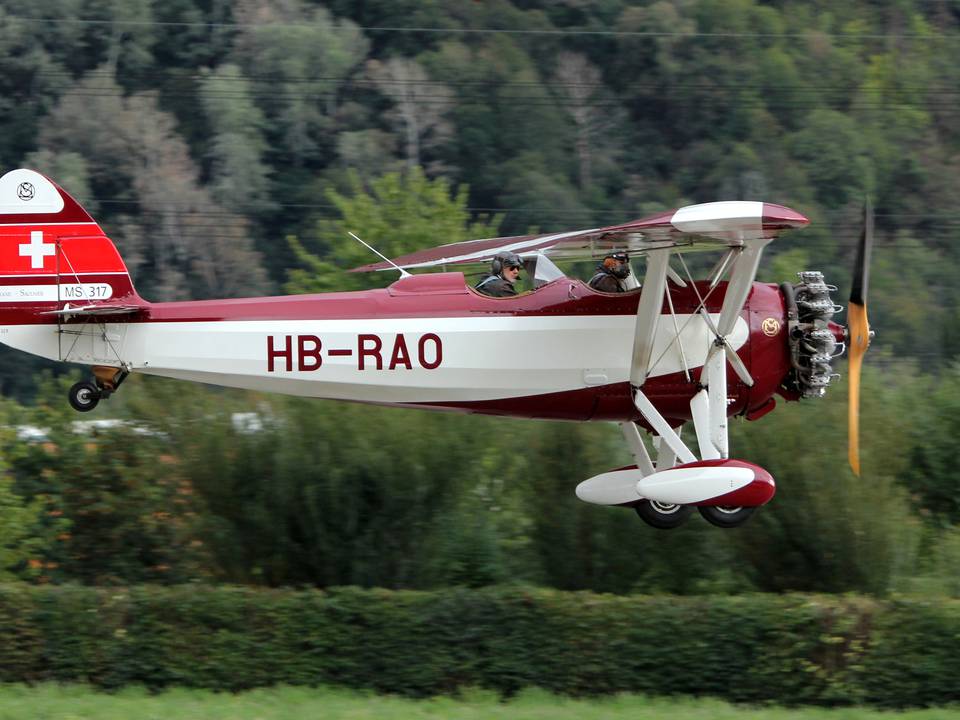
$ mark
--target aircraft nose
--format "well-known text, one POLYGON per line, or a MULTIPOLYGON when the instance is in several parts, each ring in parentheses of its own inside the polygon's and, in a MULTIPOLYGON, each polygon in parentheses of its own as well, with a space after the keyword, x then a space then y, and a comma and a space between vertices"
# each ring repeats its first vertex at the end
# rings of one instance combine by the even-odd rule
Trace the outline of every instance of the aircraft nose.
POLYGON ((846 339, 846 328, 843 326, 831 320, 828 324, 828 328, 837 343, 843 343, 846 339))

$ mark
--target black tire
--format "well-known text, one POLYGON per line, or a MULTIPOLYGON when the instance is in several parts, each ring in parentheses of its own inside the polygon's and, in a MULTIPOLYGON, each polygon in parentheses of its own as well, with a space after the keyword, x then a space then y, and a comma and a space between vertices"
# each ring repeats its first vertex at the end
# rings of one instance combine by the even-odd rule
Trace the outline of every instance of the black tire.
POLYGON ((665 530, 675 528, 683 524, 689 517, 693 511, 693 506, 670 504, 647 500, 643 500, 640 504, 636 505, 635 510, 639 517, 652 527, 665 530))
POLYGON ((699 506, 698 509, 702 517, 708 522, 718 527, 725 528, 732 528, 740 526, 748 520, 758 508, 739 506, 735 507, 727 506, 699 506))
POLYGON ((93 410, 98 404, 101 397, 100 391, 96 384, 90 381, 82 381, 73 385, 70 389, 68 395, 68 399, 71 406, 76 410, 80 412, 87 412, 93 410))

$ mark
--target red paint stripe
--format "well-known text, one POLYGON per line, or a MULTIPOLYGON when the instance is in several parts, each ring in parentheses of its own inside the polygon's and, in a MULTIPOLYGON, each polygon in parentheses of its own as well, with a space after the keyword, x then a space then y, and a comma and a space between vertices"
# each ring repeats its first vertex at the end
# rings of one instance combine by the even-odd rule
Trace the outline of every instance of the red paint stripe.
POLYGON ((763 215, 762 222, 765 229, 775 229, 798 228, 803 227, 809 224, 809 219, 793 209, 783 206, 764 202, 762 211, 763 215))
MULTIPOLYGON (((60 284, 72 284, 77 281, 71 273, 70 275, 12 275, 0 276, 0 285, 56 285, 59 278, 60 284)), ((108 274, 101 272, 78 273, 81 282, 87 283, 104 282, 114 285, 123 286, 129 284, 129 274, 125 273, 108 274)))
MULTIPOLYGON (((639 290, 614 296, 594 292, 581 281, 564 278, 550 283, 533 292, 510 298, 489 298, 469 289, 461 273, 450 273, 446 276, 457 281, 440 283, 445 292, 431 292, 439 275, 421 275, 403 280, 406 292, 394 294, 391 288, 352 292, 161 303, 148 305, 142 321, 167 322, 212 322, 216 321, 380 319, 475 317, 487 315, 548 316, 583 315, 635 315, 639 297, 639 290), (412 280, 426 279, 424 293, 414 292, 412 280)), ((690 288, 673 291, 674 308, 677 313, 691 313, 698 305, 696 293, 690 288)), ((710 296, 710 311, 718 312, 725 293, 725 285, 720 285, 710 296)), ((702 296, 706 291, 702 282, 699 289, 702 296)), ((662 312, 670 312, 666 302, 662 312)))
MULTIPOLYGON (((69 222, 65 223, 35 222, 20 224, 5 224, 0 221, 0 236, 27 234, 32 230, 41 230, 53 237, 87 236, 96 236, 103 235, 101 228, 92 220, 88 222, 69 222)), ((1 218, 11 217, 0 215, 1 218)))
POLYGON ((92 217, 71 197, 63 190, 57 187, 64 200, 64 207, 59 213, 25 214, 6 214, 0 215, 0 225, 6 225, 25 224, 38 225, 54 223, 79 223, 94 222, 92 217))
POLYGON ((0 275, 21 275, 25 276, 58 273, 62 276, 68 276, 74 273, 113 272, 126 272, 125 266, 113 244, 106 236, 100 235, 73 237, 51 236, 50 231, 33 228, 24 228, 21 232, 0 234, 0 275), (42 266, 34 268, 31 256, 20 253, 33 251, 41 247, 53 254, 41 255, 38 251, 36 256, 42 266), (32 232, 43 232, 38 242, 31 237, 32 232))
POLYGON ((750 469, 754 474, 754 480, 744 487, 697 504, 708 506, 741 506, 754 507, 763 505, 770 501, 774 495, 776 490, 775 482, 770 473, 758 465, 745 461, 733 459, 699 461, 676 466, 678 468, 713 467, 732 467, 750 469))

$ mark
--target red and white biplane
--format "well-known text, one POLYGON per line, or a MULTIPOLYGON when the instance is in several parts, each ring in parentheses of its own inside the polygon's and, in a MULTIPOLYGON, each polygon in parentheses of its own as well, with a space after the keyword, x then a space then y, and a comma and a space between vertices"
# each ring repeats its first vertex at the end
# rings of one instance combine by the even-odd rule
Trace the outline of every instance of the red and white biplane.
MULTIPOLYGON (((633 507, 653 527, 675 528, 696 508, 710 523, 727 528, 739 525, 774 495, 774 478, 756 464, 729 458, 728 417, 758 418, 774 408, 776 394, 788 400, 821 396, 833 376, 830 361, 851 343, 851 419, 855 421, 859 363, 870 337, 864 309, 870 232, 865 230, 847 329, 831 320, 837 308, 820 273, 801 273, 799 283, 778 285, 754 282, 763 249, 782 232, 809 224, 806 218, 787 207, 759 202, 722 202, 693 205, 621 225, 571 232, 467 241, 429 249, 357 270, 401 270, 401 278, 384 289, 276 297, 152 303, 138 296, 121 256, 99 226, 71 196, 35 170, 17 169, 0 177, 0 342, 42 357, 92 366, 94 379, 74 384, 68 400, 79 411, 91 410, 134 372, 240 388, 385 405, 531 418, 618 422, 636 463, 590 478, 577 486, 577 496, 590 503, 633 507), (642 283, 630 274, 626 293, 605 295, 558 270, 554 260, 597 258, 620 250, 643 262, 642 283), (478 293, 454 267, 486 262, 503 250, 521 256, 535 289, 514 297, 492 298, 478 293), (693 279, 685 254, 715 250, 718 261, 703 279, 693 279), (691 423, 691 439, 681 438, 681 426, 691 423), (413 268, 443 269, 411 276, 413 268), (641 431, 654 435, 648 448, 641 431)), ((857 470, 856 433, 851 432, 851 460, 857 470)))

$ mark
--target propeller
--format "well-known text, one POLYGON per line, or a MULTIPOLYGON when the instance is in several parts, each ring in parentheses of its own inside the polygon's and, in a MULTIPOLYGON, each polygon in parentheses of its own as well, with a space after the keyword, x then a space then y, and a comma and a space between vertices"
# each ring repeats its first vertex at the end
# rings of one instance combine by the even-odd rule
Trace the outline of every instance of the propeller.
POLYGON ((859 241, 847 314, 847 330, 849 373, 848 442, 848 457, 851 468, 855 475, 860 476, 859 433, 860 382, 863 357, 869 345, 872 334, 869 325, 866 305, 868 289, 870 259, 873 241, 873 211, 870 202, 866 200, 864 206, 864 215, 861 236, 859 241))

